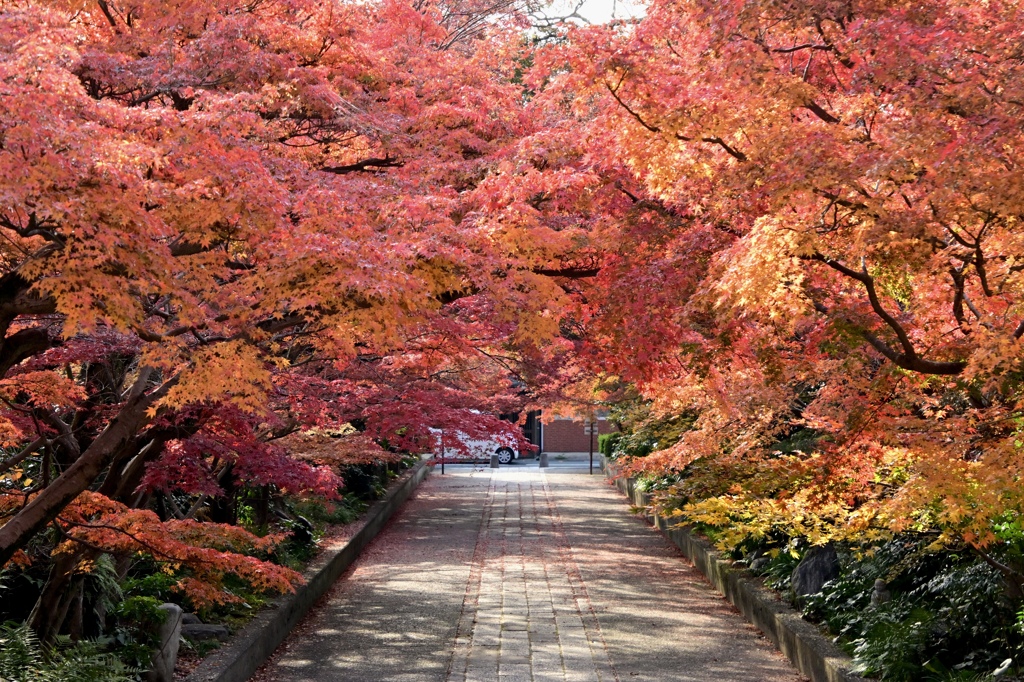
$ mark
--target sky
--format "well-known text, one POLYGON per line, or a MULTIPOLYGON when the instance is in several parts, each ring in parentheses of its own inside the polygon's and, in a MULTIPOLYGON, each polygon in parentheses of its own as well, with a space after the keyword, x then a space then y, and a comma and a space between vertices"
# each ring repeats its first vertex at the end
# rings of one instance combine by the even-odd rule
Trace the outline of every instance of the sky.
MULTIPOLYGON (((604 23, 612 19, 626 19, 643 16, 642 0, 583 0, 582 6, 577 13, 592 24, 604 23)), ((570 15, 579 0, 555 0, 548 8, 547 13, 551 16, 570 15)))

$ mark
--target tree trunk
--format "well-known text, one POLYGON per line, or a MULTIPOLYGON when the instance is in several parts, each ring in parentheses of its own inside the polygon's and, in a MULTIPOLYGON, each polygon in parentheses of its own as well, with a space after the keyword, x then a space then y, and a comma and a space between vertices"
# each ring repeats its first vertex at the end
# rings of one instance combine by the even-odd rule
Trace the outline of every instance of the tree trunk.
POLYGON ((46 582, 28 620, 29 624, 42 642, 49 642, 58 634, 63 625, 70 601, 74 595, 70 589, 75 568, 84 557, 82 553, 77 551, 61 555, 54 563, 46 582))
POLYGON ((133 439, 150 418, 147 412, 176 382, 176 377, 164 382, 158 389, 147 395, 143 393, 149 372, 143 371, 124 406, 81 457, 48 487, 40 492, 32 501, 0 528, 0 566, 4 565, 38 533, 57 517, 64 508, 94 483, 114 455, 133 439))
POLYGON ((85 582, 83 577, 79 576, 74 582, 74 586, 71 592, 70 607, 70 620, 68 624, 68 633, 73 641, 82 641, 84 634, 84 586, 85 582))
POLYGON ((209 516, 211 521, 218 523, 237 524, 236 483, 232 465, 227 464, 218 479, 218 483, 224 491, 223 495, 213 498, 209 504, 209 516))
POLYGON ((265 532, 268 526, 269 518, 270 489, 268 485, 264 485, 259 488, 259 496, 255 502, 255 521, 257 526, 261 532, 265 532))

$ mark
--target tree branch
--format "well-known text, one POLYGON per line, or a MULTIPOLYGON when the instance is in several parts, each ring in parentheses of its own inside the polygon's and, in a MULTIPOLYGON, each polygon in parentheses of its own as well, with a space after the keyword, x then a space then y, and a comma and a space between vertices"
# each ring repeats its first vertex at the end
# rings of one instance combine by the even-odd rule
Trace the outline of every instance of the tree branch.
POLYGON ((836 260, 818 253, 805 258, 823 263, 844 275, 861 283, 865 288, 872 310, 895 333, 903 353, 898 352, 881 339, 867 330, 862 330, 862 335, 868 343, 898 366, 906 370, 924 374, 947 375, 958 375, 966 367, 966 363, 961 361, 936 361, 923 359, 918 355, 908 334, 901 324, 883 308, 878 296, 874 279, 863 264, 860 271, 854 270, 836 260))
POLYGON ((184 239, 180 239, 173 242, 169 245, 170 254, 175 257, 194 255, 211 251, 225 244, 226 240, 218 240, 205 245, 201 243, 188 241, 184 239))
POLYGON ((830 124, 841 123, 840 119, 830 114, 815 102, 812 101, 804 106, 813 113, 820 119, 830 124))
POLYGON ((0 474, 3 474, 19 464, 45 444, 47 439, 40 437, 35 440, 27 446, 20 452, 4 462, 0 463, 0 474))
POLYGON ((562 277, 574 279, 579 279, 595 277, 600 271, 600 267, 568 267, 566 268, 542 268, 531 270, 535 274, 551 277, 562 277))
POLYGON ((25 359, 48 349, 51 345, 49 334, 45 328, 36 327, 22 329, 0 341, 0 377, 4 377, 10 369, 25 359))
POLYGON ((4 565, 41 530, 60 514, 62 510, 82 492, 92 485, 115 454, 123 445, 135 437, 144 424, 151 419, 150 410, 179 380, 175 375, 149 394, 144 393, 149 374, 145 371, 140 374, 125 403, 100 434, 71 466, 0 528, 0 566, 4 565))
MULTIPOLYGON (((730 155, 740 161, 746 162, 748 158, 746 154, 732 147, 719 137, 702 137, 701 140, 702 141, 719 145, 723 149, 730 155)), ((691 140, 676 133, 676 138, 682 140, 691 140)))
POLYGON ((389 156, 381 158, 370 158, 359 161, 355 163, 346 165, 329 167, 323 167, 319 170, 326 172, 340 175, 358 172, 368 172, 375 169, 394 168, 404 166, 404 162, 389 156))
POLYGON ((830 45, 820 44, 805 43, 786 48, 774 48, 770 51, 777 53, 784 53, 782 54, 792 53, 807 49, 811 50, 832 51, 833 49, 830 45))
MULTIPOLYGON (((613 88, 609 83, 605 82, 606 87, 612 96, 620 106, 636 120, 648 131, 660 134, 664 132, 661 128, 647 122, 642 116, 627 105, 617 94, 618 86, 613 88)), ((706 136, 698 139, 703 142, 714 144, 719 146, 731 156, 740 161, 745 162, 749 160, 746 154, 736 149, 731 146, 721 138, 716 136, 706 136)), ((698 138, 689 137, 678 133, 671 133, 677 140, 689 142, 698 138)))
POLYGON ((952 304, 953 314, 962 333, 966 335, 970 334, 971 330, 966 320, 963 306, 965 294, 965 279, 962 272, 954 267, 951 267, 949 271, 954 283, 954 298, 952 304))
POLYGON ((622 80, 614 89, 610 84, 605 82, 606 87, 618 104, 647 130, 656 133, 662 133, 662 130, 658 127, 648 123, 635 111, 631 108, 618 96, 617 92, 622 80))

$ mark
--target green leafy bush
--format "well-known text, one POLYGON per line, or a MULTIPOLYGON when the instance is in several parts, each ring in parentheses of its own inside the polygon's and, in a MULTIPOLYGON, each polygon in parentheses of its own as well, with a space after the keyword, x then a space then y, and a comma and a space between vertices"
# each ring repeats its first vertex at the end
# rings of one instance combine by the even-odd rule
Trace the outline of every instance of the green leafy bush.
POLYGON ((0 626, 0 678, 6 682, 132 682, 142 670, 128 667, 116 656, 104 651, 105 641, 84 641, 72 644, 67 637, 59 638, 55 645, 44 647, 39 643, 31 629, 27 625, 8 622, 0 626))
POLYGON ((864 673, 888 680, 956 679, 950 675, 970 671, 991 672, 1005 659, 1017 657, 1022 650, 1022 637, 1014 622, 1013 608, 1006 596, 1002 576, 971 552, 929 551, 928 540, 902 537, 881 545, 867 557, 848 553, 843 556, 844 567, 840 577, 826 584, 821 593, 808 598, 807 616, 825 622, 864 673), (891 594, 890 601, 872 606, 871 597, 876 579, 885 581, 891 594))
POLYGON ((601 434, 598 437, 598 450, 604 457, 612 458, 615 445, 622 436, 621 432, 613 432, 615 433, 601 434))
POLYGON ((122 583, 124 595, 131 597, 152 597, 160 603, 178 601, 183 596, 177 585, 178 579, 175 575, 161 570, 152 562, 139 562, 134 571, 122 583))
POLYGON ((622 429, 621 433, 607 435, 612 438, 605 438, 608 450, 600 449, 601 453, 612 458, 623 456, 645 456, 656 450, 668 447, 677 442, 683 433, 693 428, 697 415, 689 412, 677 415, 661 416, 652 414, 651 402, 633 393, 626 399, 610 408, 610 421, 622 429))
POLYGON ((786 593, 790 588, 792 573, 801 560, 799 555, 784 548, 773 555, 762 571, 767 586, 786 593))
POLYGON ((913 608, 909 599, 896 599, 875 612, 868 620, 870 627, 864 636, 851 641, 856 670, 863 674, 886 680, 920 680, 928 651, 932 642, 941 632, 933 614, 924 608, 913 608))
POLYGON ((149 596, 133 596, 125 599, 116 605, 112 613, 117 623, 113 635, 113 643, 119 658, 128 664, 140 668, 148 668, 154 651, 159 644, 159 629, 167 615, 158 608, 163 602, 159 599, 149 596))
POLYGON ((612 456, 645 456, 656 450, 662 449, 670 446, 677 442, 683 433, 691 429, 697 418, 691 414, 684 414, 675 416, 658 418, 652 418, 636 426, 633 431, 621 435, 615 442, 612 449, 612 456))

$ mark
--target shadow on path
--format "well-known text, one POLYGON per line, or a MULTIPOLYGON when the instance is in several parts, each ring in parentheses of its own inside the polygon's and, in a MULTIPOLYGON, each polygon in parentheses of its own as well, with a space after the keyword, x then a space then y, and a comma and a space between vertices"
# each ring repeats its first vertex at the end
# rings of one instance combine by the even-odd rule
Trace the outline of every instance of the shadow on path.
POLYGON ((266 681, 446 681, 514 682, 635 680, 753 682, 797 682, 802 679, 782 656, 717 593, 662 535, 628 512, 627 501, 598 474, 586 475, 587 462, 574 458, 541 471, 530 460, 496 470, 466 465, 449 466, 443 478, 436 470, 325 599, 296 630, 255 679, 266 681))

